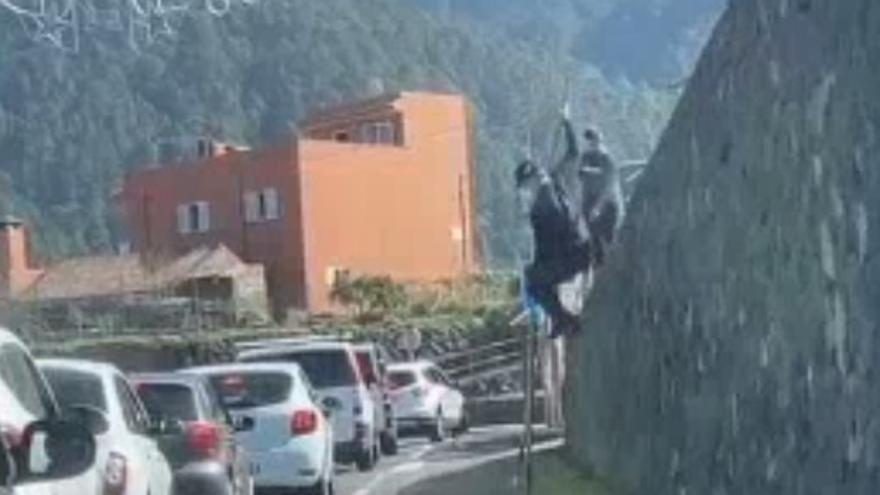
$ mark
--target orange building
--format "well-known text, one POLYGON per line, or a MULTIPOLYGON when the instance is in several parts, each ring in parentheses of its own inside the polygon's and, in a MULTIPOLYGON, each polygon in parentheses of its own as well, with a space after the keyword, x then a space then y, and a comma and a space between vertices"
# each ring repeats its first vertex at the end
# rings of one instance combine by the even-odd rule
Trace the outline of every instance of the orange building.
POLYGON ((180 254, 203 244, 223 243, 248 262, 260 262, 266 266, 267 284, 277 312, 293 307, 320 313, 333 310, 329 292, 340 269, 358 274, 387 275, 404 282, 448 280, 476 271, 479 263, 476 250, 473 134, 471 108, 463 96, 407 92, 352 104, 316 114, 301 124, 298 140, 259 150, 244 150, 202 143, 198 160, 141 171, 128 177, 119 198, 124 207, 133 247, 140 253, 180 254))

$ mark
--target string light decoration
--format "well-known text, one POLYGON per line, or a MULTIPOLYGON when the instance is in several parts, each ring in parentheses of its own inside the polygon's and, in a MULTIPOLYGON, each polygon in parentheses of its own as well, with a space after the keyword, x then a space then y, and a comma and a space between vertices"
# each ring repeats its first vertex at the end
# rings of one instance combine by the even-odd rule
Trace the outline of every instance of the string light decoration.
POLYGON ((104 32, 123 34, 134 50, 153 43, 163 37, 172 37, 175 33, 175 23, 188 13, 200 10, 217 17, 225 16, 238 4, 246 6, 255 4, 260 0, 0 0, 0 15, 10 14, 15 16, 29 37, 36 42, 45 43, 64 51, 79 52, 82 36, 104 32))

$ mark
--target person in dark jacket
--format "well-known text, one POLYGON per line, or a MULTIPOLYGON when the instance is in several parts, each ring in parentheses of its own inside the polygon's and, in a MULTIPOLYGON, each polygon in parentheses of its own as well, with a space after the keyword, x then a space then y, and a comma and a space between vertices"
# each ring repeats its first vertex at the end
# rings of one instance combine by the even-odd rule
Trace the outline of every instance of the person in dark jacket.
POLYGON ((579 170, 582 186, 581 210, 589 228, 590 234, 594 241, 596 264, 602 264, 609 249, 614 243, 623 220, 625 206, 619 168, 604 147, 600 132, 592 127, 584 132, 585 149, 581 157, 579 170))
POLYGON ((527 293, 544 309, 551 321, 551 337, 574 333, 579 329, 579 315, 567 311, 560 299, 559 285, 590 269, 591 259, 591 244, 586 230, 580 227, 579 212, 572 205, 569 196, 558 175, 554 176, 530 160, 524 160, 517 167, 515 177, 520 203, 529 216, 534 238, 534 257, 532 263, 526 268, 525 279, 527 293))

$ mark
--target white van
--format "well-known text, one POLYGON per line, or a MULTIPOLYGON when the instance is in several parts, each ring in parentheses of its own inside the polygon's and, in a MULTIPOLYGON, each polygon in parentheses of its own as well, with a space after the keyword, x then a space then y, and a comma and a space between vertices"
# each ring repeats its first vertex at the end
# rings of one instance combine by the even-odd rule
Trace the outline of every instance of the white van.
POLYGON ((330 414, 333 427, 335 459, 342 464, 354 463, 361 472, 371 470, 378 460, 380 453, 380 436, 383 426, 376 423, 377 409, 383 406, 376 403, 358 365, 355 347, 350 343, 305 339, 301 341, 286 340, 268 341, 246 345, 247 350, 240 353, 236 359, 240 362, 295 362, 303 369, 319 395, 323 406, 330 414))

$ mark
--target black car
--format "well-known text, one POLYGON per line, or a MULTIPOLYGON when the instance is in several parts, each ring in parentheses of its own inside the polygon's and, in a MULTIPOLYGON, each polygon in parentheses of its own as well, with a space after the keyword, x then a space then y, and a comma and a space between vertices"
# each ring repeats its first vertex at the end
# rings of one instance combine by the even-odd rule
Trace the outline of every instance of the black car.
POLYGON ((133 375, 130 379, 151 416, 167 423, 164 434, 157 438, 159 445, 175 472, 175 495, 253 495, 253 485, 247 453, 237 442, 234 435, 235 430, 246 429, 248 425, 234 424, 210 385, 204 378, 195 375, 171 373, 133 375))

